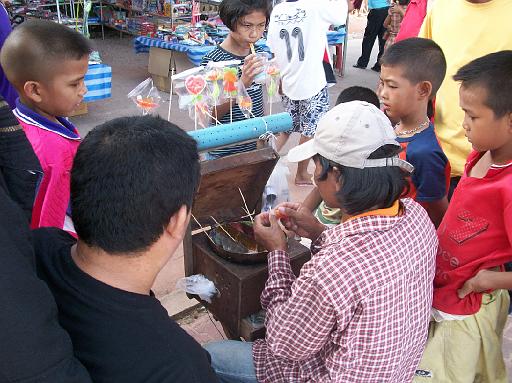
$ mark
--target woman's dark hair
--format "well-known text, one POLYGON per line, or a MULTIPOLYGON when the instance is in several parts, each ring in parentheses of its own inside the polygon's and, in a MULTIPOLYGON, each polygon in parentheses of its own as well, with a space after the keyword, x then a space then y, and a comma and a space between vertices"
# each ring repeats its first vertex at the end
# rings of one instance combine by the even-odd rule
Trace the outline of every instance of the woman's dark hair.
POLYGON ((85 137, 78 149, 71 172, 71 204, 74 223, 78 237, 90 246, 97 247, 111 254, 122 253, 134 253, 144 251, 159 239, 172 216, 184 205, 190 210, 200 177, 200 170, 196 141, 177 126, 158 117, 145 116, 117 118, 95 128, 85 137))
POLYGON ((223 0, 219 7, 219 15, 225 26, 229 28, 229 30, 234 31, 237 29, 237 24, 239 19, 255 11, 262 11, 266 16, 267 24, 269 20, 271 11, 270 2, 267 0, 223 0))
MULTIPOLYGON (((396 200, 409 191, 408 173, 398 167, 384 167, 366 168, 362 169, 343 166, 327 159, 318 154, 313 158, 317 160, 322 168, 321 174, 317 179, 320 181, 327 179, 327 175, 335 166, 340 172, 340 178, 341 188, 336 196, 345 213, 351 215, 356 215, 371 210, 390 207, 396 200)), ((372 153, 368 158, 373 159, 387 158, 397 155, 402 149, 394 145, 385 145, 372 153)))

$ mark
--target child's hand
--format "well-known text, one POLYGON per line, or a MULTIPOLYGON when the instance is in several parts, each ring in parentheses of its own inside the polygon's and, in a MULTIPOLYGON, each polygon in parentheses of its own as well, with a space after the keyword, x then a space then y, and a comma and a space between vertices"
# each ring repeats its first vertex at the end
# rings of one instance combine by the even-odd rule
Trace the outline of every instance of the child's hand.
POLYGON ((254 77, 258 74, 263 70, 263 66, 261 61, 256 54, 250 54, 245 58, 244 63, 242 70, 241 80, 246 88, 250 87, 254 81, 254 77))
POLYGON ((479 271, 476 275, 465 282, 461 289, 458 290, 457 293, 460 299, 462 299, 472 292, 480 293, 489 290, 493 288, 491 282, 493 278, 498 272, 483 269, 479 271))

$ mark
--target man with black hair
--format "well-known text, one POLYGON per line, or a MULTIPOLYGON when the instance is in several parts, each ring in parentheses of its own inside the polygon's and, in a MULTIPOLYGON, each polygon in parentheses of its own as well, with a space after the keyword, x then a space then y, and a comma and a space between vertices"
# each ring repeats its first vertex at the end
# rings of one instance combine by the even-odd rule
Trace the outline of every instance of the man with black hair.
POLYGON ((247 382, 343 382, 360 383, 407 382, 411 380, 424 348, 430 314, 437 238, 434 227, 423 209, 412 199, 399 199, 407 185, 406 174, 412 170, 411 165, 397 157, 400 148, 388 119, 378 108, 366 102, 354 101, 337 105, 323 117, 312 140, 291 150, 288 155, 291 162, 313 157, 316 166, 314 179, 325 202, 342 210, 342 223, 329 230, 313 216, 310 210, 297 203, 285 203, 277 207, 277 212, 263 213, 255 218, 255 236, 270 252, 268 256, 268 279, 260 299, 266 314, 266 337, 243 350, 233 340, 205 345, 212 356, 212 365, 219 374, 227 378, 243 375, 247 382), (276 213, 288 229, 312 240, 312 259, 304 265, 298 278, 292 273, 285 234, 278 224, 276 213), (230 369, 234 359, 246 369, 230 369))
POLYGON ((0 300, 1 313, 0 318, 0 382, 32 383, 92 383, 89 375, 84 367, 74 358, 72 344, 68 334, 61 328, 58 322, 56 304, 47 286, 36 275, 34 254, 28 225, 40 166, 24 133, 6 102, 0 96, 0 247, 1 251, 0 300))
POLYGON ((41 229, 34 232, 38 274, 46 281, 56 299, 59 311, 59 321, 71 336, 76 355, 89 371, 94 382, 175 383, 207 383, 216 382, 207 354, 196 341, 169 318, 167 312, 151 291, 155 278, 181 244, 190 219, 190 210, 199 180, 199 164, 196 141, 175 125, 154 116, 117 118, 93 129, 82 142, 75 157, 71 177, 71 201, 78 241, 60 229, 41 229))

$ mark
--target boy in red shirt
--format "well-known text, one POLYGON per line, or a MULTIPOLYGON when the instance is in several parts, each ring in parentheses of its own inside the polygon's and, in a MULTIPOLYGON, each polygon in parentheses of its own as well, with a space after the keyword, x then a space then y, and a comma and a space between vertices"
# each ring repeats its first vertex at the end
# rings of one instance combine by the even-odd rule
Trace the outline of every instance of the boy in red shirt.
POLYGON ((465 113, 463 124, 466 136, 474 149, 468 158, 464 173, 438 230, 439 246, 436 263, 436 276, 434 280, 433 315, 428 343, 414 382, 470 382, 477 381, 499 383, 508 381, 501 349, 502 336, 510 300, 506 289, 512 288, 512 273, 503 272, 502 265, 512 259, 512 51, 502 51, 481 57, 460 68, 453 78, 460 83, 460 105, 465 113))

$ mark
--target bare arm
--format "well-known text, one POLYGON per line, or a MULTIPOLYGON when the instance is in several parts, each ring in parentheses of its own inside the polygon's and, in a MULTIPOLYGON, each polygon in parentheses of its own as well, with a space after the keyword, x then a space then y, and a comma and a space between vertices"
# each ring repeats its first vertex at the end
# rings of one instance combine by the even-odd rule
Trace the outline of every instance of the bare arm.
POLYGON ((446 196, 441 199, 436 201, 428 202, 421 203, 427 212, 431 220, 434 224, 436 228, 439 227, 440 224, 448 207, 448 201, 446 196))
POLYGON ((303 206, 312 212, 318 207, 322 200, 322 198, 319 192, 317 187, 315 187, 307 196, 304 200, 302 204, 303 206))
POLYGON ((462 288, 458 290, 458 295, 461 299, 472 292, 480 293, 488 290, 505 289, 512 289, 512 272, 503 272, 487 270, 484 269, 479 271, 476 276, 466 281, 462 288))

